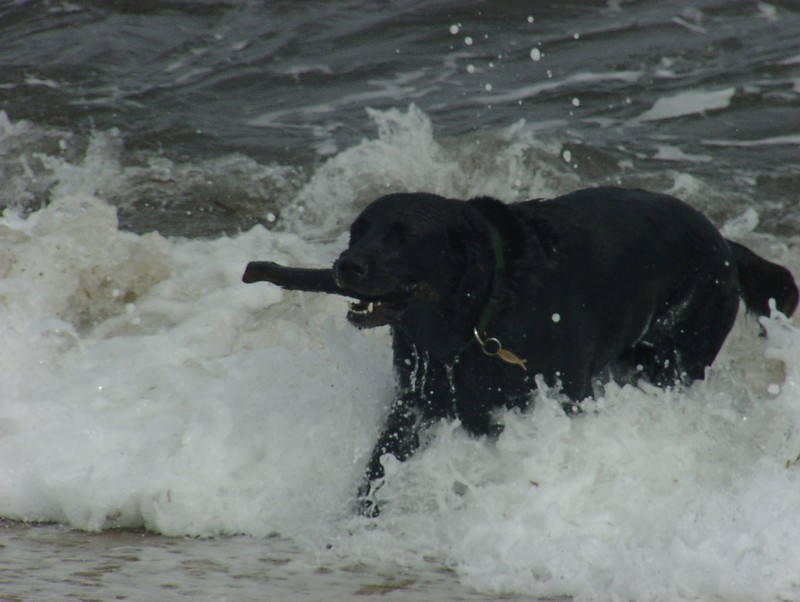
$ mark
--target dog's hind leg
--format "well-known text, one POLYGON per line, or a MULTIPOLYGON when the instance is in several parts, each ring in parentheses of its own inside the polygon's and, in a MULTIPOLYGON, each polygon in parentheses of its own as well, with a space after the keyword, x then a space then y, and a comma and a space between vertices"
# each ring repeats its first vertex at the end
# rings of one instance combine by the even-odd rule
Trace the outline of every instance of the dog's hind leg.
POLYGON ((641 379, 661 387, 670 386, 681 380, 678 357, 673 343, 665 340, 651 341, 643 341, 624 352, 610 366, 611 375, 618 384, 634 384, 641 379))
POLYGON ((636 345, 622 354, 614 365, 615 372, 625 372, 636 377, 642 377, 660 387, 664 387, 703 379, 707 368, 712 364, 732 327, 737 315, 739 302, 735 273, 720 271, 715 274, 710 271, 697 270, 696 280, 690 281, 667 302, 662 313, 653 320, 648 330, 636 345))

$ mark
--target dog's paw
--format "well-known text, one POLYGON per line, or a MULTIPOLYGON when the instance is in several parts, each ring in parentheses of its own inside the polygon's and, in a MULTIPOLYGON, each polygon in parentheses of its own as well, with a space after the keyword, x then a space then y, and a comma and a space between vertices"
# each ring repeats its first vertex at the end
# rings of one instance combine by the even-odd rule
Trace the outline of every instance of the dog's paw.
POLYGON ((377 518, 380 514, 380 507, 377 501, 373 498, 359 498, 356 503, 356 510, 357 514, 366 518, 377 518))
POLYGON ((356 498, 356 514, 369 518, 377 518, 380 514, 380 506, 376 497, 377 492, 383 484, 383 479, 378 479, 371 481, 367 481, 360 486, 356 498))

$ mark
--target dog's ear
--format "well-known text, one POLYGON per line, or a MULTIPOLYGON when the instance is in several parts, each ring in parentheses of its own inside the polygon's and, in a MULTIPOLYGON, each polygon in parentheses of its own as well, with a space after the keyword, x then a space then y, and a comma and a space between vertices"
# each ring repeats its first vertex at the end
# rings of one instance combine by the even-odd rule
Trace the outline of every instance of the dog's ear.
POLYGON ((512 260, 520 256, 525 252, 526 240, 524 229, 508 206, 499 200, 489 197, 478 197, 468 201, 469 205, 478 211, 498 232, 503 240, 508 260, 512 260))

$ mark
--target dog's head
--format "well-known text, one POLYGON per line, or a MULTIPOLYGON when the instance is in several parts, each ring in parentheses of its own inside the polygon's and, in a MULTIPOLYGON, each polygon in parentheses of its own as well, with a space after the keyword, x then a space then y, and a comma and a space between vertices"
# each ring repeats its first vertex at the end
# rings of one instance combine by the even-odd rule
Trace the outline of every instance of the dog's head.
POLYGON ((450 297, 462 279, 466 264, 462 217, 464 203, 428 194, 389 194, 371 203, 351 225, 349 247, 343 252, 333 266, 334 277, 338 286, 352 292, 358 300, 352 304, 348 317, 349 321, 360 328, 369 328, 394 323, 411 308, 430 307, 450 297))

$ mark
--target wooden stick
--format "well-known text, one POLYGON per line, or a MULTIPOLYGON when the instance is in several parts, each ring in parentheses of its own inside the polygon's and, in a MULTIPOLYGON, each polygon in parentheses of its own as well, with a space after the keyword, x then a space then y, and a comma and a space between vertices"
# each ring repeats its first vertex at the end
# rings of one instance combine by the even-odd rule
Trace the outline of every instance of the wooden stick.
POLYGON ((285 289, 293 290, 334 294, 358 298, 364 297, 339 286, 335 282, 332 269, 295 268, 283 266, 273 262, 265 261, 249 262, 242 277, 243 282, 250 283, 265 281, 275 284, 285 289))

